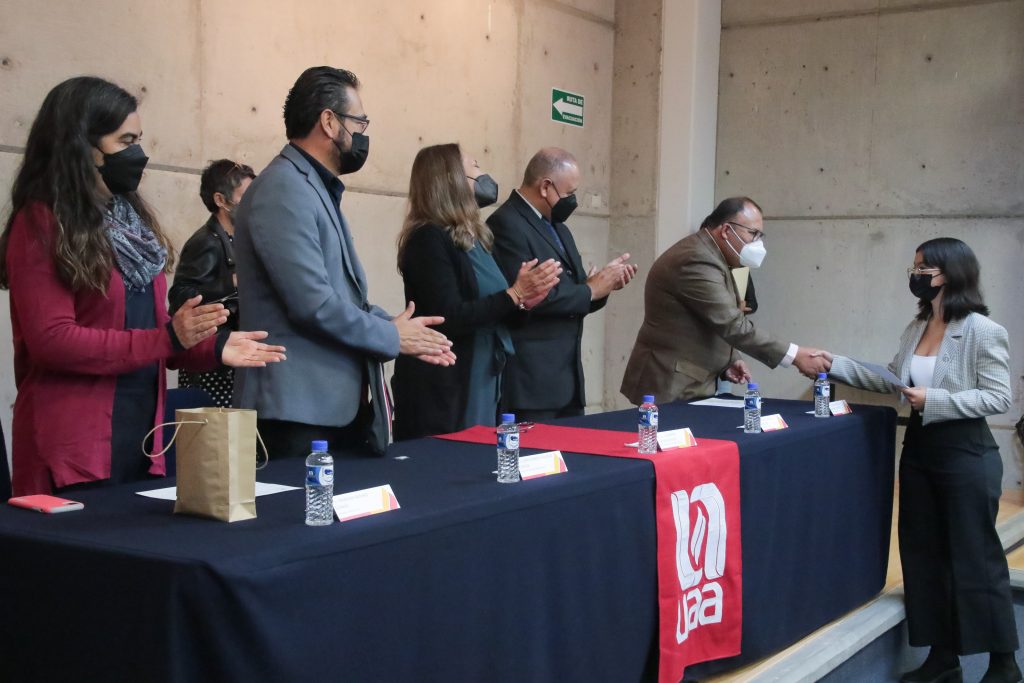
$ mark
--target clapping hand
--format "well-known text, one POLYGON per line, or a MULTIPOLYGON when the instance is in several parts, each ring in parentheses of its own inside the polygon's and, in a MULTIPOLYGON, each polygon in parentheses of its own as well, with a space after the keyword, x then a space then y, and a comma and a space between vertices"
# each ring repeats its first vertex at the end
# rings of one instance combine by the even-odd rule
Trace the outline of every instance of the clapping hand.
POLYGON ((267 363, 276 363, 286 359, 284 346, 262 344, 260 340, 267 338, 269 332, 263 331, 246 332, 242 331, 235 331, 230 334, 222 352, 221 361, 224 365, 235 367, 265 367, 267 363))
POLYGON ((172 318, 172 325, 175 335, 183 348, 189 349, 217 332, 218 327, 226 322, 229 312, 221 303, 216 303, 199 306, 203 295, 196 295, 183 303, 172 318))
POLYGON ((624 253, 611 261, 599 270, 592 266, 588 274, 587 283, 592 291, 592 301, 606 297, 612 292, 623 288, 636 276, 637 266, 626 262, 630 257, 630 253, 624 253))
POLYGON ((410 301, 405 311, 392 319, 399 333, 401 354, 414 356, 427 363, 445 366, 454 365, 456 358, 451 349, 452 344, 445 335, 430 327, 444 323, 444 318, 439 316, 423 316, 414 318, 415 303, 410 301))
POLYGON ((517 300, 525 309, 531 309, 543 301, 558 282, 562 269, 561 265, 552 258, 538 265, 538 259, 532 259, 531 261, 523 262, 515 282, 510 290, 513 300, 517 300))

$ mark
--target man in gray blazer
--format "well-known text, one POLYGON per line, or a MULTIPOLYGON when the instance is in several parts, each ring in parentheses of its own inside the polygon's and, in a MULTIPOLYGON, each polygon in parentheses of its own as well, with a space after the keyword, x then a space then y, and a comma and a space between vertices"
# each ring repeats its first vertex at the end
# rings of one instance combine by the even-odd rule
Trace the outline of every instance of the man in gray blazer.
POLYGON ((659 402, 707 397, 715 393, 718 379, 744 383, 751 379, 749 370, 736 351, 742 351, 772 368, 793 365, 810 378, 830 366, 819 350, 783 342, 757 327, 745 312, 731 270, 739 266, 758 267, 764 257, 763 218, 760 207, 748 197, 732 197, 720 203, 697 232, 677 242, 654 262, 645 285, 645 317, 626 368, 620 392, 638 406, 644 394, 653 394, 659 402))
POLYGON ((289 142, 249 188, 238 208, 235 240, 241 325, 266 330, 289 349, 289 363, 237 373, 235 391, 237 406, 258 410, 259 428, 272 458, 307 454, 312 439, 325 439, 333 449, 358 449, 364 445, 363 423, 367 414, 368 360, 387 361, 401 353, 417 356, 426 362, 445 365, 455 363, 447 338, 429 327, 444 322, 440 317, 412 317, 413 304, 396 317, 368 303, 366 277, 356 253, 351 233, 340 206, 344 186, 337 176, 359 170, 368 155, 369 139, 364 133, 369 124, 358 92, 359 82, 352 72, 325 66, 307 69, 298 79, 285 99, 284 116, 289 142))

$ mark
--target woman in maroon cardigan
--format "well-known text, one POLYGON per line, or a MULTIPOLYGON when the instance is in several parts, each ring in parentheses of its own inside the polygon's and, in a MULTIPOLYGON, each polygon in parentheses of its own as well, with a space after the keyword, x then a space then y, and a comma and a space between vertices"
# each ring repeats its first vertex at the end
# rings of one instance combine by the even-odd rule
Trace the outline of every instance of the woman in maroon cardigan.
MULTIPOLYGON (((62 82, 47 95, 29 134, 24 158, 12 188, 12 212, 0 240, 0 286, 9 288, 17 391, 12 431, 13 495, 44 493, 95 482, 117 483, 165 474, 163 458, 147 459, 140 448, 144 435, 162 418, 166 367, 184 367, 200 371, 216 367, 219 362, 236 366, 259 366, 284 359, 283 348, 260 343, 266 332, 216 333, 228 316, 222 304, 200 305, 201 296, 188 300, 171 319, 167 313, 165 272, 173 263, 172 251, 151 210, 136 191, 147 159, 139 144, 142 134, 136 99, 116 85, 95 77, 78 77, 62 82)), ((152 446, 160 447, 159 430, 152 446)))

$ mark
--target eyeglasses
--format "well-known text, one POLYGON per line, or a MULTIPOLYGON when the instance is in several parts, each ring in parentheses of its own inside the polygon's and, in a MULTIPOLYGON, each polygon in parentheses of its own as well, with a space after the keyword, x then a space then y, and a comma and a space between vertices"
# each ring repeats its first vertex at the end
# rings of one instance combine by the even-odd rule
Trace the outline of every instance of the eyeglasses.
POLYGON ((940 268, 917 266, 907 268, 907 272, 908 278, 917 275, 922 275, 929 274, 933 275, 940 274, 941 272, 940 268))
POLYGON ((338 117, 351 120, 355 122, 360 126, 361 126, 357 132, 364 133, 370 124, 370 119, 365 116, 356 116, 338 113, 339 112, 333 112, 338 117))
POLYGON ((753 237, 752 241, 754 242, 762 240, 764 236, 764 232, 741 224, 729 221, 728 224, 732 226, 741 228, 748 231, 753 237))

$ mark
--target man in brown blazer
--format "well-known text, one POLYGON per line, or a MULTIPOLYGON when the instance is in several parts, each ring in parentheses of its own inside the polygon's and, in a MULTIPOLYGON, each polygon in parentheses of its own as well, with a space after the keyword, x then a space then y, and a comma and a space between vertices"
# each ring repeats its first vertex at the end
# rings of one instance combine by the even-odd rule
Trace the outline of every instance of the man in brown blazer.
POLYGON ((749 370, 736 351, 741 351, 771 367, 794 365, 809 378, 827 370, 830 364, 821 351, 784 342, 757 328, 747 315, 730 269, 740 266, 758 267, 764 256, 762 211, 754 201, 745 197, 726 198, 703 223, 700 230, 676 243, 654 262, 645 284, 645 314, 619 390, 634 404, 640 404, 644 394, 653 394, 659 402, 714 396, 718 379, 742 383, 750 380, 749 370))

